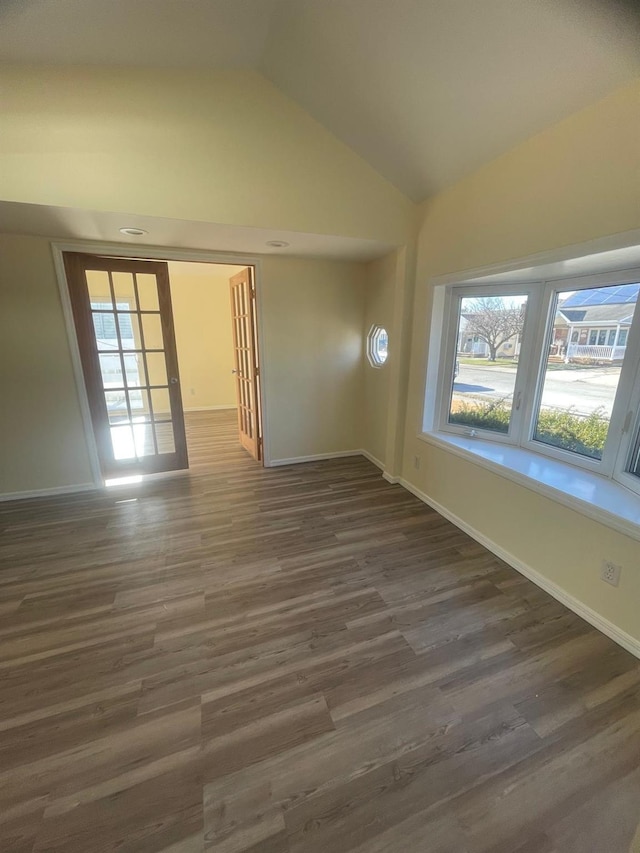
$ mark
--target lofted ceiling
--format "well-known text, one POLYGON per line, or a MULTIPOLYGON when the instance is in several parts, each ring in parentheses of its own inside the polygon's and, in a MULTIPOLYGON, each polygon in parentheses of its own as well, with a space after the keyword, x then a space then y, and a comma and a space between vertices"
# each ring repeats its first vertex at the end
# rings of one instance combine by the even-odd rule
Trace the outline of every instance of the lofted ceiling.
POLYGON ((248 67, 260 72, 409 197, 419 202, 548 126, 599 99, 640 73, 639 33, 636 3, 619 0, 125 0, 4 0, 0 4, 0 61, 45 64, 90 64, 118 66, 225 68, 248 67))

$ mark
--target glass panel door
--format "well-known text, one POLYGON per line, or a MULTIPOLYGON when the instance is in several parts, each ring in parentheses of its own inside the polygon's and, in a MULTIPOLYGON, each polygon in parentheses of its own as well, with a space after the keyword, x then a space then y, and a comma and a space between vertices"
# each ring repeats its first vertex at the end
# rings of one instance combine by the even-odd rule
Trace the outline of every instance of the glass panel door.
POLYGON ((163 263, 107 258, 69 253, 64 256, 89 401, 103 474, 107 478, 130 473, 154 473, 188 467, 167 265, 163 263))

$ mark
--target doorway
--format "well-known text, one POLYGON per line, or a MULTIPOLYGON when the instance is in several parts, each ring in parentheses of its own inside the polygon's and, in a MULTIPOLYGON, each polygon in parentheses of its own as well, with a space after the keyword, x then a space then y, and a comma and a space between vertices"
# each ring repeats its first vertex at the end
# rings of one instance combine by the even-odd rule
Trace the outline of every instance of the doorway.
POLYGON ((237 414, 238 442, 257 461, 262 461, 262 417, 255 275, 253 266, 221 266, 215 263, 157 261, 64 251, 63 258, 83 381, 102 480, 106 481, 125 477, 187 469, 189 465, 188 437, 191 420, 196 419, 200 436, 206 422, 214 429, 217 422, 213 410, 225 409, 226 420, 237 414), (201 278, 200 301, 194 300, 194 290, 183 283, 188 279, 201 278))

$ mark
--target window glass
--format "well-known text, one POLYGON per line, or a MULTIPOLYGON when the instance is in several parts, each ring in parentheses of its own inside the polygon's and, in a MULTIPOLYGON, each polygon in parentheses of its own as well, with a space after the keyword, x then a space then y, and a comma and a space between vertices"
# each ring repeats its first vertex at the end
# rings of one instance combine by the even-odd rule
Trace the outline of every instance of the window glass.
POLYGON ((505 297, 491 296, 459 298, 457 342, 448 417, 450 424, 502 433, 509 432, 527 304, 527 295, 513 295, 505 297))
POLYGON ((626 348, 626 334, 615 348, 607 340, 614 340, 618 326, 623 323, 630 324, 638 297, 638 285, 616 285, 573 291, 558 291, 554 304, 554 320, 551 332, 551 341, 562 337, 571 343, 555 352, 553 346, 549 346, 541 396, 535 420, 533 440, 600 461, 604 448, 626 348), (574 328, 587 325, 594 320, 610 328, 591 329, 587 343, 582 343, 582 335, 575 341, 574 328), (611 328, 614 337, 608 336, 611 328))
POLYGON ((369 333, 367 339, 367 352, 368 358, 372 366, 377 367, 381 367, 386 361, 388 357, 388 334, 385 328, 378 325, 373 325, 369 333))
POLYGON ((640 478, 640 429, 639 427, 635 443, 632 449, 631 457, 628 472, 640 478))

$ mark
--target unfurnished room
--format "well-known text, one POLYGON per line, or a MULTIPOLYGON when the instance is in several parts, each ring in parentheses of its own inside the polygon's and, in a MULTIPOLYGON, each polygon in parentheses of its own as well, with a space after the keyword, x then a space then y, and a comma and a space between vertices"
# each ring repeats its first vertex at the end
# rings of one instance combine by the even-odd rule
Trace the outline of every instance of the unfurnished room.
POLYGON ((628 0, 8 0, 0 12, 0 852, 24 853, 640 853, 640 10, 628 0))

